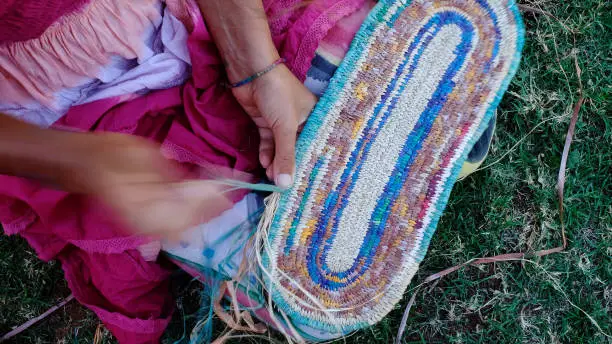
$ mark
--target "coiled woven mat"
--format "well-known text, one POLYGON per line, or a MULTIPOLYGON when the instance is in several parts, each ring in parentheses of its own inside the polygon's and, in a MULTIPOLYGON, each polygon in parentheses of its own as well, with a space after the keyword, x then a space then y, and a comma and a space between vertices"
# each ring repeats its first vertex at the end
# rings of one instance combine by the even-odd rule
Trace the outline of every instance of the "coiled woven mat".
POLYGON ((316 107, 299 139, 295 187, 280 196, 267 230, 268 236, 263 254, 264 280, 271 299, 293 324, 331 333, 345 333, 369 326, 381 320, 401 298, 423 258, 461 167, 469 151, 486 126, 517 68, 523 43, 523 27, 516 5, 512 0, 428 0, 404 1, 380 0, 358 33, 347 56, 332 80, 329 88, 316 107))

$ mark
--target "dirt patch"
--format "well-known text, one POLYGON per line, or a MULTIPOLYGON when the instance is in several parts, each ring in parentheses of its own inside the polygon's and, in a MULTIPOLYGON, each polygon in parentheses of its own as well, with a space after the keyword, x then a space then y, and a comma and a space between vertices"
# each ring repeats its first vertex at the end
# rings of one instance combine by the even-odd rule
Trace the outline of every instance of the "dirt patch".
POLYGON ((58 342, 70 335, 75 327, 80 327, 89 317, 88 311, 74 299, 62 309, 57 311, 48 322, 48 326, 55 329, 55 336, 56 342, 58 342))

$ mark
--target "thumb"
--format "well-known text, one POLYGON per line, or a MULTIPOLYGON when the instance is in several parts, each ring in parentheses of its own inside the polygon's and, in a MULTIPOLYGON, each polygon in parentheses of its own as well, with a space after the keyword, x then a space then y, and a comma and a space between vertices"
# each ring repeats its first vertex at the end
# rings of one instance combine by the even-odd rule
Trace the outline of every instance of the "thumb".
POLYGON ((276 185, 285 189, 290 188, 294 180, 295 158, 295 149, 297 130, 297 125, 293 125, 288 123, 284 123, 273 129, 275 145, 274 170, 274 180, 276 185))

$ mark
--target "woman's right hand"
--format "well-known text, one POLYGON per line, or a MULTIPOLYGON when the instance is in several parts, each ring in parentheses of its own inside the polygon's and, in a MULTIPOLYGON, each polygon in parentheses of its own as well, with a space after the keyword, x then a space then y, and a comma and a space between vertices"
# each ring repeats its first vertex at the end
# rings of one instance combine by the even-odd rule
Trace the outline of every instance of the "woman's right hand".
POLYGON ((182 181, 178 168, 162 156, 158 146, 142 138, 119 134, 76 134, 80 142, 77 146, 72 172, 67 175, 62 183, 69 189, 86 193, 98 198, 113 210, 128 227, 138 234, 149 234, 176 239, 181 231, 219 215, 223 211, 231 207, 231 203, 223 194, 223 189, 220 185, 207 181, 182 181))
POLYGON ((88 194, 101 200, 127 228, 136 233, 156 235, 169 238, 177 238, 180 232, 192 226, 206 221, 232 206, 231 202, 223 194, 223 187, 208 181, 184 181, 178 167, 163 157, 157 145, 139 137, 110 133, 78 133, 44 129, 17 120, 6 115, 0 114, 0 174, 32 178, 69 192, 88 194))

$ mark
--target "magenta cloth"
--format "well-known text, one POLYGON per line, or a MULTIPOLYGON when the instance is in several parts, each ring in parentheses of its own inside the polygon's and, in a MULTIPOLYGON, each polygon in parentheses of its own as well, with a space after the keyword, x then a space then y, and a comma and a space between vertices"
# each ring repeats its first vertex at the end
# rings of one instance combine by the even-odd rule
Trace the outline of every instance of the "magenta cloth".
POLYGON ((7 42, 23 41, 37 37, 43 33, 48 27, 62 16, 78 9, 89 0, 0 0, 0 44, 7 42))
MULTIPOLYGON (((36 183, 14 177, 0 176, 0 219, 6 234, 18 234, 26 238, 42 260, 60 259, 69 285, 77 300, 95 312, 121 343, 157 343, 170 320, 173 306, 167 279, 169 272, 154 262, 147 262, 135 248, 146 242, 146 238, 127 236, 119 225, 111 218, 103 205, 88 197, 45 188, 36 183)), ((103 100, 72 108, 55 126, 90 131, 110 131, 142 136, 160 142, 165 155, 180 162, 187 167, 212 163, 231 169, 258 174, 258 135, 255 127, 228 90, 221 85, 224 78, 224 69, 216 48, 200 16, 196 22, 185 26, 193 28, 188 44, 193 64, 193 78, 183 86, 155 92, 139 97, 130 95, 103 100)), ((300 0, 265 0, 264 5, 269 19, 274 41, 290 69, 303 81, 318 44, 339 19, 350 14, 362 6, 364 0, 316 0, 303 7, 300 0)))

